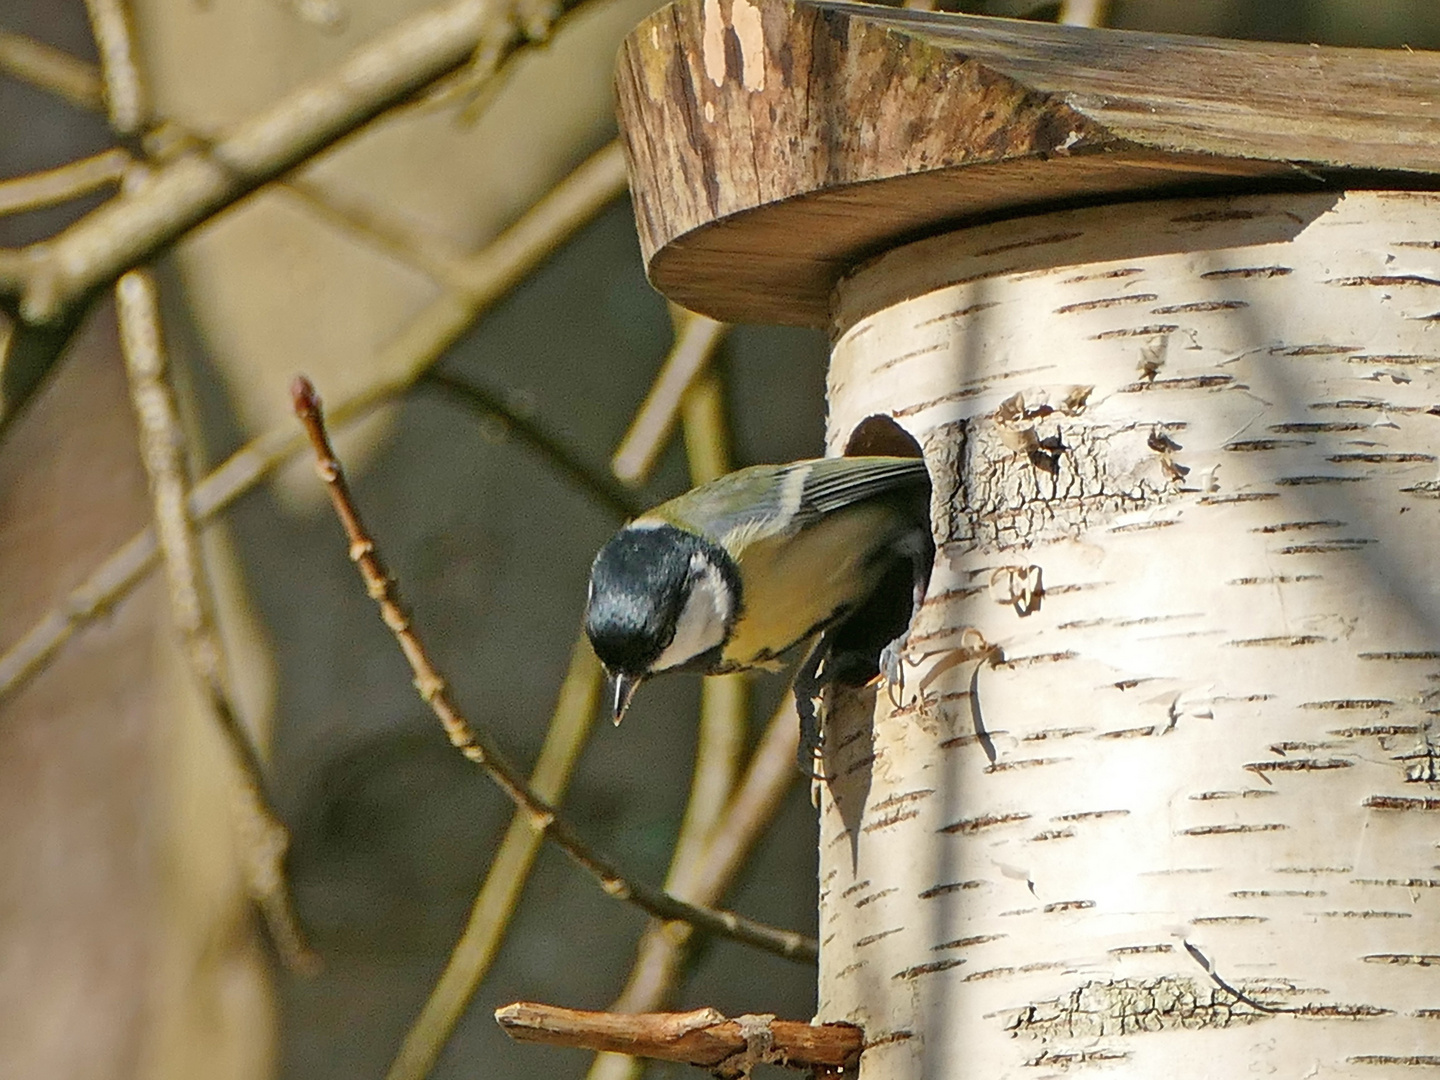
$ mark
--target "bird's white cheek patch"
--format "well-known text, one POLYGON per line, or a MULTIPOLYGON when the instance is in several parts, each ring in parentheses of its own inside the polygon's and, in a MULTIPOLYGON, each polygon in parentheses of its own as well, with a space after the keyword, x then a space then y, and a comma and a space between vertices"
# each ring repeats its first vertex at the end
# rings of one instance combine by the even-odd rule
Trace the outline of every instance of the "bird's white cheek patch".
POLYGON ((700 555, 692 556, 692 584, 678 620, 674 637, 652 666, 652 670, 661 671, 681 665, 710 650, 723 644, 732 609, 732 599, 721 573, 700 555))

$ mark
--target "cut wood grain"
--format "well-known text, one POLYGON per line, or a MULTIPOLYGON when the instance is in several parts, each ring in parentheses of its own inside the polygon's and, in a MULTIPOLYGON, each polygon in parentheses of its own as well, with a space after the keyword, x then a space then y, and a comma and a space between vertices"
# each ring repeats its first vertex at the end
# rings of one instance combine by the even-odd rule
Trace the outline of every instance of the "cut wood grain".
POLYGON ((677 0, 640 24, 621 50, 617 77, 619 106, 643 255, 656 288, 687 308, 724 320, 825 325, 831 289, 842 274, 881 250, 941 229, 1074 203, 1180 193, 1314 187, 1426 188, 1440 171, 1440 54, 1251 42, 1107 30, 807 0, 677 0))

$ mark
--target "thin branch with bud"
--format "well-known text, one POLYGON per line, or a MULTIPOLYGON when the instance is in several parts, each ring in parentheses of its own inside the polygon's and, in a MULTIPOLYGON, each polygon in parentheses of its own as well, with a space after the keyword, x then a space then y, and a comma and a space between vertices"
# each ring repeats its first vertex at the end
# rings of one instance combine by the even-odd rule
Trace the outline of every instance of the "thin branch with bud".
POLYGON ((330 493, 332 504, 347 534, 350 555, 413 671, 416 690, 439 719, 453 745, 488 776, 517 807, 531 817, 533 826, 597 881, 608 894, 631 903, 656 918, 686 922, 699 931, 734 940, 792 960, 813 964, 818 956, 818 943, 800 934, 769 927, 729 912, 689 904, 622 873, 614 864, 591 849, 553 807, 534 794, 483 729, 472 726, 450 697, 446 681, 433 665, 403 606, 354 505, 341 467, 332 450, 315 390, 302 376, 292 387, 293 405, 315 451, 318 470, 330 493))

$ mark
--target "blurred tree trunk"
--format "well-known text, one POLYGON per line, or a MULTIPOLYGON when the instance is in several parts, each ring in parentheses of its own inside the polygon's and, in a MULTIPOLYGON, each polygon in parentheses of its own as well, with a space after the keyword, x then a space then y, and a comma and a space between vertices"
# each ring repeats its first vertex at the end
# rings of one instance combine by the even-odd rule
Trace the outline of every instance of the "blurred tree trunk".
MULTIPOLYGON (((84 632, 0 709, 0 889, 0 1075, 57 1078, 208 1077, 247 1080, 268 1074, 273 1048, 269 980, 239 868, 229 797, 232 766, 217 733, 191 697, 187 672, 174 654, 160 581, 153 578, 100 623, 84 632)), ((149 508, 109 305, 103 305, 72 348, 62 368, 10 433, 0 462, 0 623, 8 645, 147 521, 149 508)))
POLYGON ((1353 192, 1143 203, 1041 215, 938 237, 892 251, 840 285, 830 388, 832 446, 870 413, 892 414, 924 441, 936 481, 937 568, 914 651, 931 657, 908 677, 900 709, 870 695, 839 702, 826 735, 828 784, 822 807, 820 1018, 865 1026, 861 1077, 1023 1077, 1103 1064, 1109 1077, 1396 1075, 1438 1062, 1434 976, 1440 933, 1434 680, 1440 675, 1440 585, 1434 571, 1439 360, 1433 336, 1440 202, 1432 193, 1353 192))

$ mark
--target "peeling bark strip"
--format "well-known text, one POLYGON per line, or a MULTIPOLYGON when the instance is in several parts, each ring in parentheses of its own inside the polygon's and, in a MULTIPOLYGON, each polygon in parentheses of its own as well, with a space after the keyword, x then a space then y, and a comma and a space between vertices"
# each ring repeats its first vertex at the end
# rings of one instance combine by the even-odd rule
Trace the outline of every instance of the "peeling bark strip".
POLYGON ((980 1076, 1001 1080, 1099 1069, 1128 1078, 1375 1073, 1433 1056, 1440 920, 1440 577, 1434 561, 1440 529, 1440 362, 1434 340, 1440 261, 1440 194, 1358 192, 1174 201, 1062 211, 928 239, 884 255, 838 287, 829 438, 837 448, 864 416, 889 412, 922 442, 931 468, 939 555, 898 710, 884 694, 838 697, 831 713, 822 808, 821 1017, 916 1036, 862 1053, 861 1080, 980 1076))
MULTIPOLYGON (((676 0, 639 25, 621 48, 616 91, 642 248, 650 279, 675 302, 722 320, 824 325, 831 289, 842 271, 901 240, 971 219, 1033 212, 1039 202, 1234 185, 1240 177, 1290 187, 1380 172, 1440 172, 1435 132, 1440 104, 1429 89, 1440 81, 1440 58, 1435 55, 1208 39, 1046 25, 809 0, 676 0)), ((1115 292, 1131 266, 1079 272, 1112 288, 1073 300, 1075 313, 1118 300, 1168 316, 1233 311, 1250 298, 1226 291, 1191 299, 1115 292)), ((1076 230, 1066 225, 1020 237, 996 236, 975 251, 1016 271, 1044 266, 1076 230)), ((1371 267, 1326 276, 1332 291, 1425 290, 1435 271, 1371 267)), ((1274 252, 1252 251, 1246 263, 1206 269, 1206 279, 1220 286, 1290 275, 1274 252)), ((1256 214, 1200 211, 1176 218, 1189 226, 1251 228, 1256 214)))

